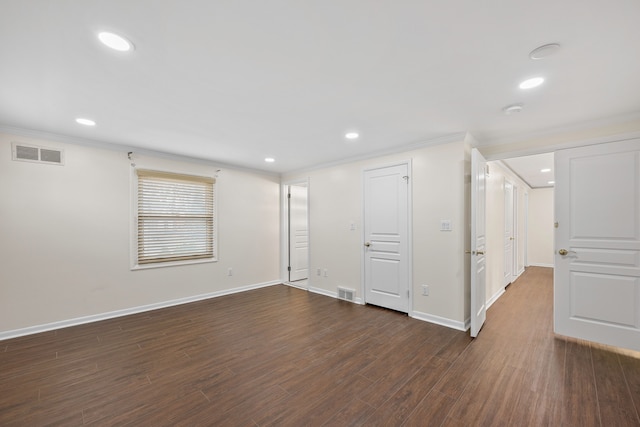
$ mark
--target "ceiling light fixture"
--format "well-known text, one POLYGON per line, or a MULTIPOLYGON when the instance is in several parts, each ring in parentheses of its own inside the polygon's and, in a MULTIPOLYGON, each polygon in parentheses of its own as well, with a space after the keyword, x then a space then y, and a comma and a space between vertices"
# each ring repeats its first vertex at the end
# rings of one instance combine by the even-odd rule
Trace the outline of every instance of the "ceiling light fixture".
POLYGON ((348 140, 353 140, 359 138, 359 134, 356 132, 349 132, 345 134, 345 138, 350 139, 348 140))
POLYGON ((99 40, 105 45, 115 50, 122 52, 126 52, 130 51, 134 49, 134 45, 128 40, 122 36, 109 32, 100 32, 98 35, 99 40))
POLYGON ((76 118, 75 121, 79 124, 81 124, 87 126, 95 126, 96 124, 97 123, 93 120, 85 118, 76 118))
POLYGON ((540 170, 540 172, 545 173, 547 173, 551 171, 551 169, 549 168, 544 168, 540 170))
POLYGON ((556 43, 549 44, 543 45, 531 51, 529 55, 530 59, 535 60, 543 59, 554 54, 558 52, 560 48, 560 44, 556 43))
POLYGON ((544 81, 544 78, 540 77, 535 77, 526 80, 520 83, 519 87, 522 89, 529 89, 534 88, 541 85, 544 81))
POLYGON ((508 115, 521 112, 523 108, 523 104, 513 104, 503 108, 502 110, 504 114, 508 115))
POLYGON ((275 162, 275 159, 270 157, 268 157, 263 160, 268 163, 272 163, 275 162))

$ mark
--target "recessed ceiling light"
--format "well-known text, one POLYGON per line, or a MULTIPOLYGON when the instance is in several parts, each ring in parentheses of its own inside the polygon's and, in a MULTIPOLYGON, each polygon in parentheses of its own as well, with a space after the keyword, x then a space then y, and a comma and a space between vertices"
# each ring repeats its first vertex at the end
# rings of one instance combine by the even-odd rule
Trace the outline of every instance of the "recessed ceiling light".
POLYGON ((122 36, 109 32, 100 32, 98 35, 99 40, 104 44, 112 49, 123 52, 132 51, 134 48, 133 44, 128 40, 122 36))
POLYGON ((275 159, 270 157, 268 157, 263 160, 268 163, 272 163, 275 162, 275 159))
POLYGON ((348 140, 353 140, 359 138, 359 134, 356 132, 349 132, 345 134, 345 138, 350 139, 348 140))
POLYGON ((80 124, 87 126, 95 126, 96 124, 97 123, 93 120, 85 118, 76 118, 75 122, 76 121, 79 125, 80 124))
POLYGON ((555 184, 555 181, 548 181, 548 184, 555 184))
POLYGON ((529 89, 534 88, 541 85, 544 81, 544 78, 540 77, 534 77, 536 78, 531 78, 526 80, 521 83, 520 83, 519 87, 522 89, 529 89))
POLYGON ((504 114, 508 115, 521 112, 523 108, 523 104, 514 104, 504 107, 503 110, 502 110, 504 114))
POLYGON ((545 173, 549 172, 552 170, 549 168, 543 168, 545 169, 541 169, 540 172, 545 173))
POLYGON ((556 43, 549 44, 543 45, 537 48, 530 52, 529 57, 533 60, 537 60, 545 58, 554 54, 558 52, 560 48, 560 44, 556 43))

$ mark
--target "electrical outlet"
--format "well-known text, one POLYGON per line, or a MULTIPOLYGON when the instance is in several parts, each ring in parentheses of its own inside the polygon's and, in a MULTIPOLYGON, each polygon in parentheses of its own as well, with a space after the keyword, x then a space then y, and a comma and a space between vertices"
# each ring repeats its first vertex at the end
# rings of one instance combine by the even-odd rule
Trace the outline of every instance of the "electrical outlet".
POLYGON ((228 268, 228 276, 232 276, 233 275, 233 271, 232 268, 228 268))
POLYGON ((328 277, 328 273, 327 269, 324 269, 324 277, 328 277))
POLYGON ((424 296, 428 296, 429 294, 429 286, 424 284, 422 286, 421 284, 422 290, 422 295, 424 296))
POLYGON ((321 276, 321 270, 319 267, 317 270, 317 276, 321 276))

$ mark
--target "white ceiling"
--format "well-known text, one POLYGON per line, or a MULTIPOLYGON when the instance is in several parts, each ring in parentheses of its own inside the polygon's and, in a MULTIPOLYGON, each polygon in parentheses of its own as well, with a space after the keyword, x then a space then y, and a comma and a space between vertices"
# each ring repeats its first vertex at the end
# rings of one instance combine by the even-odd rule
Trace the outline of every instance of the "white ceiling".
POLYGON ((375 0, 315 1, 273 0, 267 1, 225 0, 2 0, 0 7, 0 125, 137 148, 167 152, 279 173, 414 144, 469 130, 482 144, 509 143, 523 138, 528 134, 640 114, 640 2, 636 0, 439 1, 375 0), (98 42, 95 35, 102 30, 112 30, 128 37, 137 47, 130 55, 111 51, 98 42), (527 56, 532 49, 551 42, 561 43, 560 53, 536 62, 527 56), (544 86, 524 92, 517 85, 528 76, 545 76, 544 86), (523 112, 506 116, 500 110, 511 103, 524 103, 523 112), (98 123, 91 129, 74 123, 75 117, 90 117, 98 123), (362 138, 348 143, 342 135, 349 130, 358 130, 362 138), (270 165, 263 161, 268 155, 277 159, 270 165))
POLYGON ((503 160, 507 167, 515 173, 532 188, 554 187, 554 183, 549 183, 554 181, 555 172, 554 171, 554 156, 553 152, 529 156, 519 157, 503 160))

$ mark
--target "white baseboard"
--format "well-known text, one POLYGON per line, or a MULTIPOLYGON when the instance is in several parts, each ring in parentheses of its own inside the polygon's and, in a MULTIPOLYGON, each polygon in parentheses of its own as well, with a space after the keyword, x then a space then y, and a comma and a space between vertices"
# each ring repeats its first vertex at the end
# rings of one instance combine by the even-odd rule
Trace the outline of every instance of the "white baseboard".
POLYGON ((505 293, 505 289, 504 288, 500 288, 495 294, 489 298, 486 303, 486 307, 487 309, 491 307, 491 305, 497 301, 499 297, 500 297, 505 293))
POLYGON ((554 268, 554 264, 536 263, 531 263, 527 266, 540 267, 554 268))
POLYGON ((284 284, 291 287, 302 290, 308 290, 308 286, 302 286, 295 283, 296 282, 283 281, 284 284))
POLYGON ((429 314, 416 311, 414 310, 410 317, 420 320, 436 324, 458 330, 463 331, 467 331, 470 327, 470 319, 465 320, 465 322, 462 322, 429 314))
MULTIPOLYGON (((470 319, 467 319, 464 323, 441 317, 420 312, 414 311, 409 313, 409 316, 416 319, 463 331, 467 331, 470 327, 470 319)), ((311 292, 330 297, 337 298, 337 292, 327 291, 327 290, 310 286, 308 290, 311 292)), ((354 302, 363 306, 364 302, 361 298, 357 297, 354 302)))
MULTIPOLYGON (((309 286, 308 291, 311 292, 325 296, 331 297, 337 299, 337 292, 328 291, 324 289, 309 286)), ((353 302, 360 305, 363 305, 364 303, 361 297, 356 297, 354 301, 353 302)))
POLYGON ((17 337, 39 333, 94 322, 125 316, 158 309, 209 299, 265 287, 281 284, 281 281, 272 281, 220 291, 192 296, 178 299, 125 309, 104 313, 65 320, 8 331, 0 332, 0 341, 17 337))

